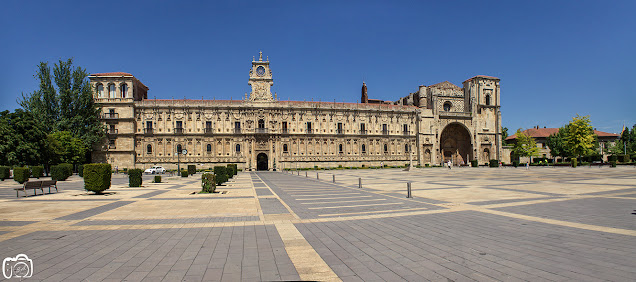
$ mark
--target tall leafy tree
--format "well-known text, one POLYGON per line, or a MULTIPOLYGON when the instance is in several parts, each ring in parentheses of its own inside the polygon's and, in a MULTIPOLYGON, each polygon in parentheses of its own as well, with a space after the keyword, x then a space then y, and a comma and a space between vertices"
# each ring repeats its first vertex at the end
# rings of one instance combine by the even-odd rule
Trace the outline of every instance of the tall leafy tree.
POLYGON ((502 145, 507 145, 506 139, 508 136, 508 129, 507 127, 503 127, 501 128, 502 134, 502 145))
POLYGON ((557 132, 547 137, 546 144, 550 150, 550 154, 554 157, 567 157, 571 155, 566 144, 567 134, 569 129, 568 125, 561 127, 557 132))
POLYGON ((579 116, 578 113, 568 125, 568 129, 567 136, 565 140, 566 145, 573 156, 579 157, 589 155, 595 153, 596 136, 594 133, 589 116, 579 116))
POLYGON ((0 162, 5 165, 38 165, 42 163, 42 159, 45 151, 46 132, 41 121, 36 119, 34 115, 29 112, 18 109, 12 113, 5 111, 0 114, 0 128, 2 132, 0 139, 0 155, 5 157, 0 158, 0 162))
MULTIPOLYGON (((24 110, 29 112, 42 121, 48 133, 64 131, 69 132, 84 143, 84 148, 90 148, 102 140, 105 134, 105 126, 99 121, 100 107, 94 103, 92 91, 86 70, 80 67, 73 67, 72 59, 62 60, 55 64, 52 72, 47 62, 40 62, 36 76, 40 82, 40 88, 31 94, 23 95, 19 103, 24 110)), ((86 158, 91 154, 86 150, 86 158)))
POLYGON ((516 133, 516 141, 513 147, 512 152, 515 156, 520 157, 534 157, 539 155, 539 147, 538 149, 535 139, 525 134, 518 129, 516 133))

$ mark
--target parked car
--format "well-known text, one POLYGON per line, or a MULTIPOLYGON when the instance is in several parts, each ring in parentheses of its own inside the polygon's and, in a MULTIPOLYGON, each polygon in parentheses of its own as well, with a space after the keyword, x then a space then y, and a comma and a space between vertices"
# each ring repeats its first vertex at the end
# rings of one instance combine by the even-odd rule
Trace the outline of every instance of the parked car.
POLYGON ((145 170, 144 173, 149 174, 162 174, 166 172, 166 171, 163 167, 159 166, 154 166, 150 168, 145 170))

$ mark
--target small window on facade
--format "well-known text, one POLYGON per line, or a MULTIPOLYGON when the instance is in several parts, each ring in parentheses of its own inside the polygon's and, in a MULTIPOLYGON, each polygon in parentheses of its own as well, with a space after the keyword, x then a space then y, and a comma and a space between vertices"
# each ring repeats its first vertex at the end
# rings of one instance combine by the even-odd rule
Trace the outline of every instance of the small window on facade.
POLYGON ((205 126, 206 129, 208 129, 212 128, 212 122, 210 121, 206 121, 205 126))
POLYGON ((238 154, 241 150, 241 148, 240 144, 236 144, 235 149, 238 154))
POLYGON ((307 132, 310 133, 312 132, 312 124, 311 122, 307 122, 307 132))
POLYGON ((288 152, 288 145, 287 144, 283 144, 283 152, 288 152))
POLYGON ((100 98, 104 98, 104 86, 102 84, 98 84, 97 87, 97 91, 99 99, 100 98))
POLYGON ((127 84, 122 84, 120 87, 120 97, 122 98, 126 98, 127 96, 127 91, 128 89, 127 84))
POLYGON ((485 103, 486 105, 490 105, 491 103, 491 99, 490 95, 486 95, 485 99, 485 103))
POLYGON ((261 129, 265 128, 265 123, 263 119, 259 119, 258 122, 258 128, 261 129))
POLYGON ((177 154, 181 154, 182 150, 182 148, 181 144, 178 144, 176 148, 177 148, 177 154))
POLYGON ((452 104, 449 102, 445 102, 447 103, 444 103, 443 107, 444 111, 450 111, 452 107, 452 104))
POLYGON ((405 144, 404 150, 405 152, 409 152, 409 145, 407 144, 405 144))
POLYGON ((384 144, 384 151, 385 153, 388 152, 388 145, 386 144, 384 144))
POLYGON ((148 144, 147 147, 147 153, 150 154, 152 153, 152 145, 148 144))
POLYGON ((403 131, 404 133, 408 133, 408 124, 403 124, 403 131))
POLYGON ((148 129, 152 129, 153 127, 153 122, 151 121, 146 121, 146 128, 148 129))
POLYGON ((241 126, 240 122, 236 121, 238 122, 235 122, 235 129, 240 129, 241 127, 241 126))
POLYGON ((206 149, 206 150, 208 153, 212 151, 212 147, 211 144, 207 144, 206 149))
POLYGON ((364 123, 363 123, 360 124, 360 129, 363 134, 366 130, 365 125, 364 123))
POLYGON ((361 151, 362 153, 366 153, 366 148, 365 144, 362 144, 361 147, 361 151))
POLYGON ((116 88, 114 84, 110 84, 109 87, 109 97, 111 98, 115 98, 116 96, 116 88))
POLYGON ((287 130, 287 122, 282 122, 282 128, 283 132, 286 132, 287 130))
POLYGON ((337 126, 337 132, 339 133, 343 133, 343 125, 342 123, 338 123, 337 126))
POLYGON ((343 145, 341 144, 339 144, 339 152, 342 153, 343 153, 343 145))
POLYGON ((176 128, 183 128, 183 122, 181 121, 176 121, 176 128))

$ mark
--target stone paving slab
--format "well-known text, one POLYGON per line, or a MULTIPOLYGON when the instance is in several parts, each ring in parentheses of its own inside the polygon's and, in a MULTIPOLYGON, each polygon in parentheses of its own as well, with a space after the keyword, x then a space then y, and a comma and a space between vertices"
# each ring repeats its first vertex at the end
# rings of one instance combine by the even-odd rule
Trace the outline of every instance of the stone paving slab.
POLYGON ((111 203, 104 205, 72 214, 57 218, 57 220, 78 220, 83 219, 97 215, 117 208, 133 203, 133 201, 119 201, 111 203))
POLYGON ((164 193, 169 192, 166 190, 158 190, 144 194, 133 197, 135 198, 150 198, 164 193))
POLYGON ((1 221, 0 222, 0 227, 9 226, 22 226, 38 222, 36 221, 9 221, 3 220, 1 221))
POLYGON ((153 219, 140 219, 118 220, 87 220, 78 222, 72 225, 81 225, 85 226, 90 225, 141 225, 164 224, 183 224, 202 223, 225 222, 259 221, 259 216, 228 216, 226 217, 205 217, 183 218, 175 218, 153 219))

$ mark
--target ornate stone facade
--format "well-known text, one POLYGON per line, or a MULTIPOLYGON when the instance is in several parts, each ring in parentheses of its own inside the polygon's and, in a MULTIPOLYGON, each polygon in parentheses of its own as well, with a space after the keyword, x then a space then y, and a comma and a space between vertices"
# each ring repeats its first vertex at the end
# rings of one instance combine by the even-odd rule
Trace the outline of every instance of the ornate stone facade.
MULTIPOLYGON (((479 76, 464 81, 463 89, 448 82, 419 87, 418 91, 394 102, 367 99, 360 103, 346 103, 279 101, 272 93, 273 79, 268 60, 263 60, 262 55, 253 60, 248 83, 252 88, 250 95, 243 100, 167 100, 147 99, 148 88, 129 73, 103 73, 90 75, 92 85, 96 90, 96 100, 103 108, 103 119, 109 130, 109 137, 94 153, 94 161, 108 162, 120 168, 145 168, 155 165, 161 165, 167 168, 176 168, 178 163, 182 165, 195 164, 204 167, 237 163, 239 168, 268 170, 288 168, 352 166, 404 165, 412 159, 414 164, 439 164, 450 159, 457 165, 476 158, 482 164, 501 155, 501 142, 499 100, 499 78, 479 76), (175 155, 186 150, 187 154, 175 155)), ((362 96, 366 95, 366 84, 362 96)))

